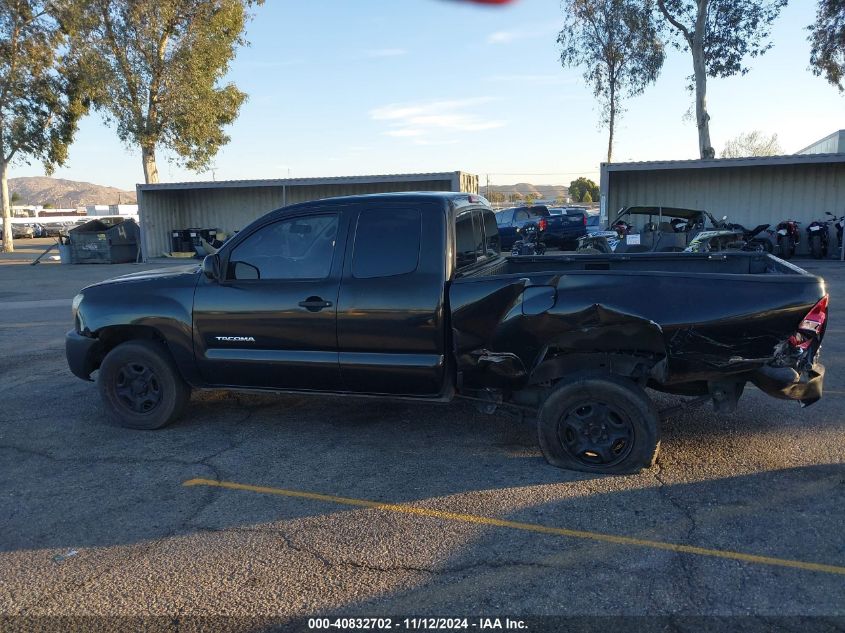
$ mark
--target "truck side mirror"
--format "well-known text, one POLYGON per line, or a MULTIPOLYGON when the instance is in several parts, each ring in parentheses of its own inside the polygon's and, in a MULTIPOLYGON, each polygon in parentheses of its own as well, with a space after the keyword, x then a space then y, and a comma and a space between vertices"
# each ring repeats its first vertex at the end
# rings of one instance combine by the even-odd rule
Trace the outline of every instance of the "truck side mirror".
POLYGON ((202 268, 203 273, 208 279, 215 280, 219 279, 220 266, 219 255, 215 254, 208 255, 203 259, 202 268))

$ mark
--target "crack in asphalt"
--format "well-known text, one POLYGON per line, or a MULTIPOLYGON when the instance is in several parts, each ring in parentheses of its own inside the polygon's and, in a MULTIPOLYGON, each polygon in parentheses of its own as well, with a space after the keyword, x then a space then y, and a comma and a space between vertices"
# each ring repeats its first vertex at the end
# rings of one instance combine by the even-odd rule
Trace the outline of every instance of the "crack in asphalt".
POLYGON ((259 534, 265 534, 280 537, 287 549, 307 555, 313 558, 327 569, 342 567, 380 573, 418 573, 435 577, 453 575, 480 569, 501 569, 519 567, 560 570, 562 566, 538 562, 517 560, 501 561, 479 561, 461 565, 424 567, 406 564, 388 565, 379 565, 349 558, 340 558, 327 554, 315 547, 296 542, 293 536, 282 528, 269 526, 256 527, 233 526, 222 528, 195 525, 192 529, 209 533, 222 534, 227 532, 259 534))
MULTIPOLYGON (((698 528, 697 522, 694 512, 674 497, 670 491, 671 485, 665 481, 663 473, 665 469, 659 455, 656 461, 653 475, 658 484, 657 489, 660 495, 668 501, 686 519, 688 526, 682 542, 693 543, 693 535, 698 528)), ((675 553, 674 556, 683 572, 683 577, 688 588, 685 597, 690 606, 695 606, 696 602, 694 596, 704 600, 709 606, 713 606, 712 598, 705 587, 696 586, 694 572, 691 568, 689 558, 681 553, 675 553)))
MULTIPOLYGON (((141 545, 125 557, 102 569, 94 575, 77 581, 70 581, 68 585, 58 590, 50 588, 18 609, 16 615, 25 615, 35 606, 47 606, 98 583, 102 578, 121 567, 149 554, 169 539, 186 530, 191 523, 204 511, 216 501, 222 490, 209 488, 196 503, 193 511, 183 518, 171 529, 145 546, 141 545)), ((225 453, 238 448, 250 439, 245 433, 239 438, 230 437, 227 446, 193 460, 186 460, 173 457, 149 458, 128 457, 120 458, 85 456, 58 456, 46 451, 9 444, 0 444, 0 449, 38 457, 56 463, 74 463, 79 462, 122 465, 173 464, 189 467, 201 466, 207 468, 217 480, 222 479, 221 470, 210 462, 225 453)), ((247 409, 243 418, 232 423, 239 426, 248 421, 259 407, 243 406, 247 409)))

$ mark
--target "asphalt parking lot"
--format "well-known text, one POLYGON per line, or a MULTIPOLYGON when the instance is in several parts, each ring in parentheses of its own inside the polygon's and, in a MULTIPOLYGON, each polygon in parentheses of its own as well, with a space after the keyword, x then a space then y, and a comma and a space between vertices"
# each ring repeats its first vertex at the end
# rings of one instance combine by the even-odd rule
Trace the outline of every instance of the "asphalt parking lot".
MULTIPOLYGON (((553 469, 542 459, 531 425, 504 414, 482 415, 465 402, 446 406, 325 398, 196 393, 182 421, 157 432, 130 431, 105 425, 95 385, 71 376, 64 360, 64 334, 70 327, 70 299, 86 283, 160 265, 26 266, 41 241, 35 239, 26 253, 0 256, 0 613, 9 627, 45 616, 159 616, 162 630, 185 630, 194 616, 232 616, 227 627, 258 627, 269 617, 279 624, 306 616, 480 616, 494 618, 537 616, 663 616, 660 630, 676 631, 741 627, 745 630, 845 631, 845 327, 838 311, 845 293, 845 264, 796 259, 796 263, 826 278, 831 296, 831 315, 822 357, 827 369, 825 398, 810 408, 772 399, 750 387, 735 414, 718 417, 707 407, 687 411, 665 423, 658 466, 633 477, 598 477, 553 469)), ((662 406, 675 403, 674 397, 656 396, 662 406)))

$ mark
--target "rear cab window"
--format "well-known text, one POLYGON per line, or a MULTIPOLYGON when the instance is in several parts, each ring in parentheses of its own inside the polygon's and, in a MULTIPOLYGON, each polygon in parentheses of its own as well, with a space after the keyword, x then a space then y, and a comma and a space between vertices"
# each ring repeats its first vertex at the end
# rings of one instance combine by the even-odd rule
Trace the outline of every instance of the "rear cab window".
POLYGON ((466 208, 458 211, 455 221, 455 268, 457 273, 478 263, 487 261, 500 255, 500 240, 495 216, 490 209, 480 208, 466 208))

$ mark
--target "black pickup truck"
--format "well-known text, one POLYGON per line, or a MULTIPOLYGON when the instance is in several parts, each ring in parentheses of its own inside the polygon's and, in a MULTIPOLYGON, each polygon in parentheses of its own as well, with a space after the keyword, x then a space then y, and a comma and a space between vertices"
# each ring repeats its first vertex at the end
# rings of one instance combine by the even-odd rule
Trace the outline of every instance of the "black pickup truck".
POLYGON ((449 401, 456 397, 471 398, 485 412, 504 405, 536 413, 540 446, 549 462, 561 467, 604 473, 631 472, 653 464, 659 445, 659 415, 645 388, 712 401, 718 411, 732 411, 747 382, 773 396, 811 404, 822 395, 823 367, 816 362, 828 314, 824 281, 770 255, 753 253, 707 254, 665 253, 502 257, 494 214, 482 197, 456 193, 401 193, 328 199, 281 208, 258 219, 198 265, 126 275, 85 288, 73 301, 74 329, 67 334, 66 351, 71 372, 88 381, 95 370, 106 413, 113 422, 132 428, 157 429, 179 417, 194 387, 449 401))

